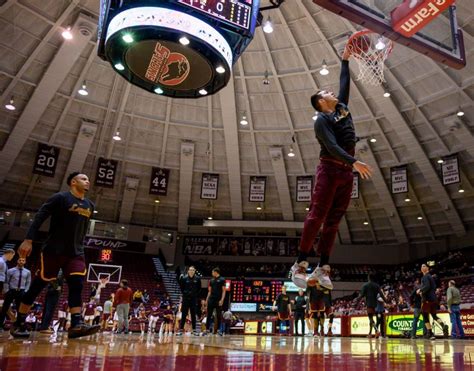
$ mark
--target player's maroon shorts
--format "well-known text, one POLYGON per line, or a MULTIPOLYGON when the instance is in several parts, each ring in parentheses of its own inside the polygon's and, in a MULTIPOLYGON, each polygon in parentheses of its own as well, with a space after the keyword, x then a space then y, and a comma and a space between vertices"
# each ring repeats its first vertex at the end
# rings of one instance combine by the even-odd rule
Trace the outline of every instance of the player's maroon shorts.
POLYGON ((375 308, 371 307, 367 307, 367 314, 375 314, 375 308))
POLYGON ((286 320, 290 319, 290 314, 287 312, 278 312, 278 319, 281 320, 286 320))
POLYGON ((438 304, 436 301, 432 302, 428 301, 424 301, 422 304, 421 312, 424 313, 436 314, 438 304))
POLYGON ((59 270, 62 269, 63 273, 66 278, 73 275, 85 276, 86 272, 86 265, 84 256, 70 256, 51 254, 45 254, 41 253, 41 264, 39 272, 40 277, 45 281, 51 281, 56 279, 58 274, 59 270))
POLYGON ((316 300, 318 301, 310 302, 310 311, 313 312, 320 312, 325 311, 325 304, 323 300, 316 300))
POLYGON ((329 316, 333 314, 334 313, 333 311, 333 307, 331 306, 326 306, 325 308, 325 312, 326 316, 329 316))

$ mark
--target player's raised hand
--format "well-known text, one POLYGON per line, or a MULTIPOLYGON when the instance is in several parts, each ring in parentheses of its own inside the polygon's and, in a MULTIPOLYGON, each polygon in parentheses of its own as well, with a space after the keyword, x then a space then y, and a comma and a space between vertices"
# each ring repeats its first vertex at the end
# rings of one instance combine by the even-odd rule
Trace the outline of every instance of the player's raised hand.
POLYGON ((373 170, 370 166, 360 161, 356 161, 353 165, 353 168, 360 174, 363 179, 368 179, 372 176, 373 170))
POLYGON ((32 249, 32 240, 24 240, 18 249, 18 253, 20 257, 21 258, 25 258, 29 256, 30 256, 32 249))
POLYGON ((347 45, 346 45, 342 55, 342 59, 344 60, 348 60, 350 57, 352 53, 349 46, 347 45))

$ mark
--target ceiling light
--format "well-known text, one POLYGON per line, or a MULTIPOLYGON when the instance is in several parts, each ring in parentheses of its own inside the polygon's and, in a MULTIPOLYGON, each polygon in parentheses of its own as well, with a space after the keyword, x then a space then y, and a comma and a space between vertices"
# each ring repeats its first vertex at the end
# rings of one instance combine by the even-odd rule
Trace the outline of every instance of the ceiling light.
POLYGON ((157 204, 161 203, 160 202, 159 198, 158 200, 157 198, 154 202, 157 204))
POLYGON ((94 214, 98 214, 98 211, 96 210, 93 211, 94 214))
POLYGON ((78 91, 79 94, 83 96, 87 96, 89 93, 88 94, 86 83, 84 82, 80 89, 78 91))
POLYGON ((172 234, 173 233, 168 233, 168 237, 169 235, 171 238, 172 234))
POLYGON ((245 115, 243 116, 242 117, 242 118, 240 122, 240 124, 244 126, 248 125, 248 121, 245 115))
POLYGON ((12 96, 10 100, 5 106, 6 109, 12 111, 13 111, 17 108, 16 107, 14 104, 14 99, 12 96))
POLYGON ((461 186, 458 190, 459 193, 464 193, 465 191, 461 186))
POLYGON ((410 202, 411 200, 411 199, 407 197, 407 199, 406 197, 404 201, 406 202, 410 202))
POLYGON ((291 146, 288 154, 289 155, 287 156, 292 158, 296 156, 292 147, 291 146))
POLYGON ((305 210, 308 211, 311 209, 308 207, 306 207, 305 210))
POLYGON ((267 69, 264 73, 264 77, 263 84, 265 85, 269 85, 270 83, 269 78, 268 80, 269 73, 267 69))
POLYGON ((418 216, 417 218, 418 220, 422 220, 424 218, 422 216, 418 216))
POLYGON ((376 49, 379 50, 383 50, 386 46, 386 44, 384 42, 382 37, 381 36, 378 40, 378 41, 375 46, 376 49))
POLYGON ((119 227, 123 230, 125 229, 125 226, 123 226, 119 227))
POLYGON ((200 91, 199 89, 199 94, 203 95, 204 96, 208 94, 207 90, 203 89, 201 89, 200 91))
POLYGON ((318 112, 315 112, 314 116, 312 118, 314 122, 316 120, 318 116, 318 112))
POLYGON ((71 32, 71 27, 67 27, 62 33, 62 37, 66 40, 70 40, 74 37, 73 36, 71 32))
POLYGON ((122 36, 123 41, 127 43, 131 43, 134 42, 133 36, 131 34, 127 33, 122 36))
POLYGON ((164 91, 159 87, 155 88, 154 91, 155 93, 160 95, 164 93, 164 91))
POLYGON ((391 96, 390 92, 384 92, 383 97, 387 98, 391 96))
POLYGON ((181 44, 185 46, 190 44, 190 40, 186 37, 184 36, 180 38, 179 41, 181 44))
POLYGON ((212 216, 208 216, 207 220, 208 219, 209 220, 213 220, 213 217, 212 216))
POLYGON ((326 61, 324 59, 323 62, 321 70, 318 72, 322 75, 325 76, 329 74, 329 70, 328 70, 326 61))
POLYGON ((256 209, 257 210, 259 211, 263 209, 262 208, 261 206, 257 206, 256 209))
POLYGON ((273 28, 273 24, 271 20, 270 15, 264 23, 263 27, 263 31, 266 33, 272 33, 274 29, 273 28))
POLYGON ((363 224, 365 225, 369 225, 369 222, 368 221, 364 221, 363 224))
POLYGON ((440 159, 436 162, 439 164, 443 164, 444 162, 444 160, 442 159, 440 159))
POLYGON ((121 71, 125 70, 125 68, 123 64, 119 63, 115 64, 114 66, 117 70, 121 71))
POLYGON ((461 107, 457 113, 457 116, 460 117, 461 117, 465 115, 464 111, 462 111, 461 107))
POLYGON ((225 68, 223 66, 219 66, 216 68, 216 72, 220 74, 222 74, 226 72, 225 68))
POLYGON ((370 141, 372 143, 376 143, 377 141, 377 139, 375 138, 371 138, 370 141))
POLYGON ((120 137, 120 133, 118 130, 114 136, 113 135, 113 140, 117 141, 121 141, 122 138, 120 137))

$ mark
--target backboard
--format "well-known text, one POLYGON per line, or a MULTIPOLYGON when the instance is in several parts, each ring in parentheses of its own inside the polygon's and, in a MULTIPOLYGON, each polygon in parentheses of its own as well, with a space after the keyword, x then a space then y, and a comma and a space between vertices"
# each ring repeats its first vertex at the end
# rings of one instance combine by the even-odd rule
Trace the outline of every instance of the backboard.
POLYGON ((466 64, 466 58, 462 32, 458 27, 456 15, 456 6, 451 6, 437 17, 430 23, 413 36, 409 38, 398 33, 392 28, 390 12, 405 1, 401 0, 313 0, 313 2, 353 22, 380 34, 398 43, 415 50, 439 62, 447 65, 456 69, 462 69, 466 64))
POLYGON ((87 277, 87 282, 101 284, 101 278, 108 278, 108 283, 113 284, 119 284, 121 279, 122 266, 106 264, 102 264, 90 263, 88 268, 87 277))

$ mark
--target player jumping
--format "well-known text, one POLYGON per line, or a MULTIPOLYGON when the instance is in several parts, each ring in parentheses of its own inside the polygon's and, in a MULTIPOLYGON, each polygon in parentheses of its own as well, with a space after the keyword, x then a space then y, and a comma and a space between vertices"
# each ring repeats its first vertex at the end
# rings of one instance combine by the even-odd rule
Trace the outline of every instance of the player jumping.
POLYGON ((323 274, 322 269, 318 266, 308 278, 306 272, 308 265, 307 259, 321 226, 323 225, 317 249, 321 266, 328 264, 340 221, 345 213, 350 201, 353 183, 353 170, 357 171, 363 179, 371 178, 372 170, 370 166, 354 158, 355 152, 356 136, 351 114, 348 107, 350 82, 349 60, 351 53, 347 45, 342 57, 340 81, 340 91, 337 97, 332 91, 320 90, 311 97, 311 104, 318 113, 314 126, 316 137, 321 147, 320 162, 316 172, 316 182, 312 195, 310 209, 306 217, 299 248, 299 257, 291 269, 292 280, 298 286, 303 288, 307 287, 307 279, 318 280, 321 285, 327 288, 333 288, 329 276, 323 274))

